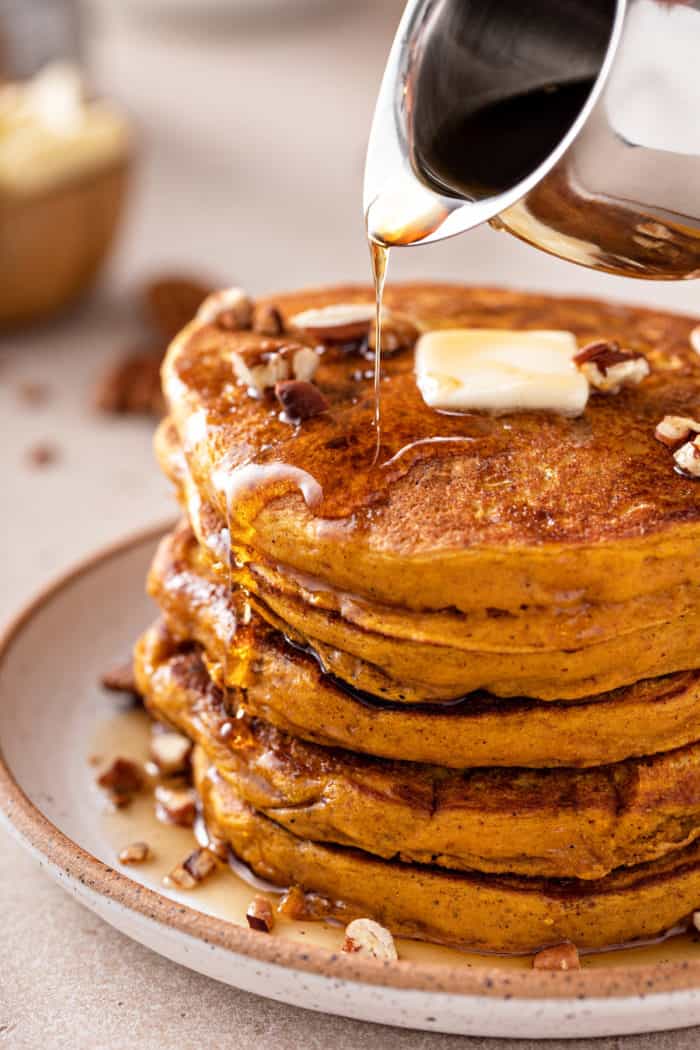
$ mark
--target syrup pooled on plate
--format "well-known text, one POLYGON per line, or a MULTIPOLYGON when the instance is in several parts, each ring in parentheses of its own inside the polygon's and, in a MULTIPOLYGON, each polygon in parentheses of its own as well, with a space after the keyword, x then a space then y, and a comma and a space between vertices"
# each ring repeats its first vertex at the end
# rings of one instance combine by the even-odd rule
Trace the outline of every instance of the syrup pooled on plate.
MULTIPOLYGON (((247 926, 245 915, 252 898, 262 893, 275 905, 284 889, 272 889, 259 881, 244 865, 237 862, 231 867, 221 865, 215 873, 193 889, 186 891, 163 885, 163 878, 197 846, 205 844, 201 825, 191 829, 163 823, 156 818, 153 795, 145 790, 136 796, 129 807, 115 810, 105 805, 103 820, 104 862, 116 867, 128 877, 153 890, 203 913, 240 926, 247 926), (151 852, 144 864, 125 866, 118 865, 118 855, 124 847, 135 841, 147 842, 151 852)), ((151 721, 141 708, 120 709, 96 724, 89 752, 100 757, 106 766, 116 755, 145 762, 148 756, 151 721)), ((690 932, 671 936, 652 944, 634 945, 581 955, 583 969, 682 962, 700 958, 700 934, 690 932)), ((463 951, 403 938, 395 938, 400 959, 424 964, 455 964, 467 968, 490 966, 504 970, 529 970, 532 964, 531 955, 507 956, 463 951)), ((273 933, 305 945, 312 945, 338 951, 344 940, 343 927, 326 921, 296 920, 277 916, 273 933)), ((85 771, 87 793, 94 796, 96 767, 86 762, 85 771)))

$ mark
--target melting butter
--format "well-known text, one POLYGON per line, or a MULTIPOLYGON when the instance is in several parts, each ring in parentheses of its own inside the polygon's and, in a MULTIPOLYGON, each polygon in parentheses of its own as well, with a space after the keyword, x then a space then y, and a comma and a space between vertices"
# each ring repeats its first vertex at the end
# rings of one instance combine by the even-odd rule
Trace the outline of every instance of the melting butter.
POLYGON ((479 410, 499 414, 515 411, 542 410, 576 417, 584 411, 589 395, 588 383, 573 361, 578 348, 573 332, 553 330, 526 331, 520 330, 469 329, 434 330, 421 335, 416 346, 415 367, 417 384, 425 402, 433 408, 451 411, 479 410))

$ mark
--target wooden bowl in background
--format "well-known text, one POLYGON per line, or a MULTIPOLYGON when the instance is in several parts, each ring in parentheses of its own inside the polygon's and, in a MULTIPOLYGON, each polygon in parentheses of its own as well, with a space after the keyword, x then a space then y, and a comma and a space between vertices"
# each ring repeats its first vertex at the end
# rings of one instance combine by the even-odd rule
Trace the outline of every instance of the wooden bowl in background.
POLYGON ((81 296, 93 283, 111 248, 123 211, 127 192, 130 161, 125 157, 103 168, 37 191, 23 194, 0 191, 0 329, 41 319, 63 308, 81 296))

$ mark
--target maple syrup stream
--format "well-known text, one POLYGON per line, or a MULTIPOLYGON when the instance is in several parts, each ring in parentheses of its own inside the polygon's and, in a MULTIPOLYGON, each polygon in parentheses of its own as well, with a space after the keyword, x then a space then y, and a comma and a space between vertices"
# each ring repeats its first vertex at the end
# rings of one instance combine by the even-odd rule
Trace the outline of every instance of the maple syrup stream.
POLYGON ((374 364, 374 414, 375 436, 376 440, 374 458, 372 466, 376 466, 380 456, 381 438, 381 345, 382 323, 382 303, 390 249, 369 237, 369 244, 375 293, 375 314, 376 334, 374 364))

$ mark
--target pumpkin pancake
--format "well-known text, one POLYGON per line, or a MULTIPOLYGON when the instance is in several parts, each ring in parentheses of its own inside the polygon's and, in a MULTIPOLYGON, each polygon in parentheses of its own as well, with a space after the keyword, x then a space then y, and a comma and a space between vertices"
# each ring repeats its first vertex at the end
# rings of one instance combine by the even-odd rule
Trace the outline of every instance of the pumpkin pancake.
POLYGON ((168 722, 201 746, 217 771, 250 806, 301 838, 356 847, 384 858, 462 870, 598 880, 616 868, 654 860, 695 840, 700 834, 700 744, 677 751, 590 770, 473 770, 465 772, 412 763, 374 759, 301 741, 242 711, 233 723, 221 691, 212 683, 199 650, 177 646, 161 635, 155 648, 151 633, 137 647, 136 674, 147 707, 156 718, 168 722))
MULTIPOLYGON (((270 559, 243 539, 236 544, 236 580, 259 598, 258 610, 275 625, 286 624, 323 655, 326 667, 361 690, 408 701, 450 699, 480 688, 500 696, 526 695, 546 699, 573 699, 614 689, 632 681, 697 666, 700 640, 699 588, 693 578, 665 589, 648 590, 648 581, 658 567, 657 555, 646 558, 638 573, 640 592, 620 602, 592 601, 586 589, 578 586, 559 587, 553 605, 538 606, 529 601, 515 609, 508 608, 508 589, 487 608, 408 609, 377 602, 361 594, 338 590, 318 573, 314 576, 270 559)), ((229 534, 226 520, 196 485, 173 424, 166 423, 156 444, 162 462, 182 490, 182 500, 205 551, 211 552, 214 570, 221 555, 221 537, 229 534)), ((508 571, 518 576, 522 550, 508 571)), ((258 534, 252 526, 247 530, 254 543, 258 534)))
POLYGON ((259 563, 238 564, 230 569, 211 556, 211 534, 205 530, 212 509, 200 504, 187 510, 201 544, 203 570, 212 577, 235 582, 247 590, 255 607, 268 622, 305 642, 321 656, 327 669, 359 689, 395 700, 414 702, 449 700, 481 688, 497 696, 526 695, 546 700, 575 699, 605 692, 644 677, 653 677, 695 666, 700 642, 700 604, 692 599, 696 589, 691 584, 657 598, 672 618, 667 621, 653 612, 657 596, 643 596, 630 603, 634 608, 607 605, 602 617, 609 622, 605 630, 596 607, 586 604, 565 613, 545 609, 540 621, 535 610, 531 610, 529 627, 540 635, 540 645, 525 647, 512 637, 522 619, 497 608, 485 610, 480 618, 458 613, 403 614, 393 606, 385 620, 376 606, 364 614, 355 596, 345 596, 333 610, 321 591, 315 593, 309 580, 305 596, 291 593, 279 566, 272 573, 259 563), (543 647, 547 625, 572 616, 584 632, 586 645, 566 649, 543 647), (460 621, 457 638, 440 629, 460 621), (622 625, 619 633, 613 632, 616 612, 622 625), (478 650, 478 634, 489 648, 478 650), (477 620, 473 630, 467 620, 477 620))
MULTIPOLYGON (((640 386, 615 396, 593 395, 582 417, 573 419, 540 412, 522 412, 495 417, 474 413, 447 415, 427 407, 416 387, 410 349, 385 357, 382 386, 382 441, 375 463, 371 381, 361 348, 326 346, 315 380, 329 402, 329 410, 295 428, 280 419, 273 401, 252 398, 233 378, 231 353, 260 348, 263 337, 195 321, 172 344, 164 365, 164 391, 195 488, 230 526, 234 553, 255 551, 266 560, 322 579, 337 589, 408 609, 478 609, 561 604, 573 590, 589 602, 619 602, 700 580, 700 564, 695 554, 700 533, 700 504, 696 483, 675 473, 668 449, 654 439, 654 427, 665 414, 694 416, 700 400, 700 360, 688 342, 694 319, 634 307, 500 290, 441 285, 403 285, 387 289, 386 306, 424 329, 455 327, 572 330, 581 344, 604 336, 645 354, 653 372, 640 386)), ((278 296, 272 300, 288 323, 299 311, 340 303, 372 302, 367 287, 339 287, 278 296)), ((286 332, 282 341, 307 337, 286 332)))
POLYGON ((208 562, 186 524, 162 541, 149 577, 149 587, 174 637, 182 641, 193 639, 204 647, 212 676, 236 692, 237 702, 252 714, 305 739, 386 757, 429 762, 451 767, 510 765, 540 767, 601 765, 634 756, 677 748, 700 738, 700 672, 685 672, 645 681, 581 701, 541 703, 523 698, 504 700, 481 693, 468 694, 456 704, 403 704, 358 692, 342 680, 323 671, 318 660, 252 611, 243 593, 212 577, 208 562))
MULTIPOLYGON (((700 604, 700 585, 690 583, 651 593, 644 593, 625 602, 588 602, 575 589, 565 594, 558 605, 474 608, 463 612, 456 609, 417 610, 379 602, 332 587, 319 577, 297 572, 289 566, 259 558, 250 550, 244 565, 234 566, 234 575, 252 591, 273 594, 276 604, 283 609, 287 600, 292 608, 305 604, 343 619, 359 629, 387 634, 396 639, 453 646, 467 650, 502 652, 505 647, 512 652, 551 651, 558 648, 578 648, 654 627, 693 612, 700 604)), ((209 552, 212 568, 220 564, 220 535, 226 524, 211 505, 203 503, 189 478, 174 426, 168 418, 160 426, 156 439, 157 456, 165 473, 171 479, 205 553, 209 552)))
POLYGON ((197 747, 194 758, 195 779, 209 832, 230 845, 232 851, 259 876, 281 886, 297 885, 328 900, 326 914, 346 922, 355 917, 372 916, 395 934, 468 949, 513 953, 533 952, 568 939, 582 949, 596 949, 659 936, 690 917, 700 898, 700 846, 697 842, 658 861, 616 871, 602 880, 553 880, 447 871, 436 867, 382 860, 356 849, 303 840, 247 805, 235 787, 212 767, 204 751, 197 747))

